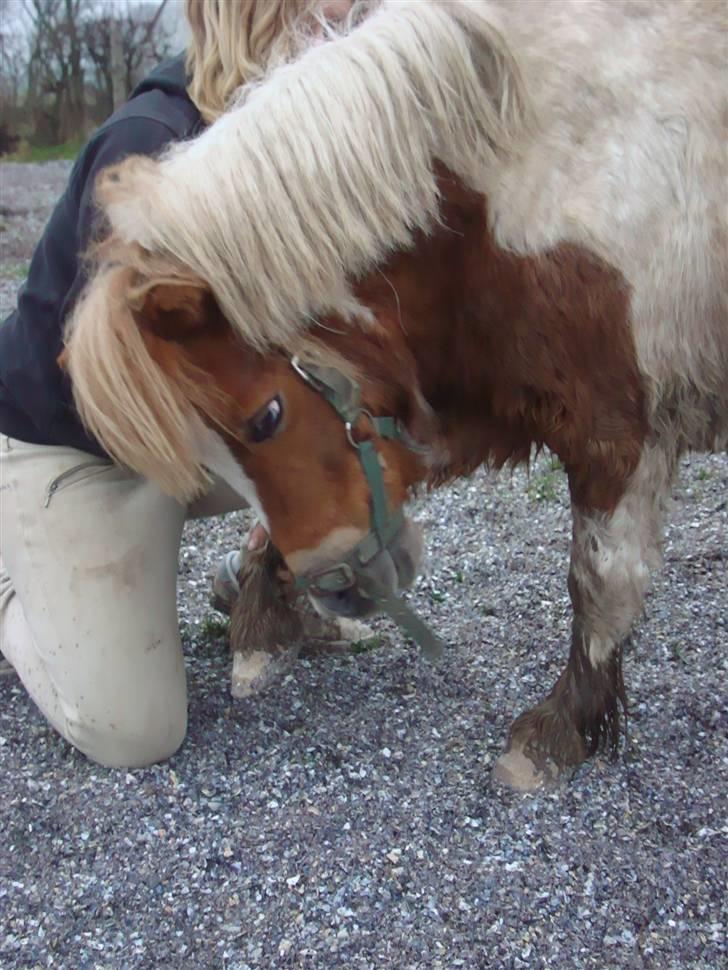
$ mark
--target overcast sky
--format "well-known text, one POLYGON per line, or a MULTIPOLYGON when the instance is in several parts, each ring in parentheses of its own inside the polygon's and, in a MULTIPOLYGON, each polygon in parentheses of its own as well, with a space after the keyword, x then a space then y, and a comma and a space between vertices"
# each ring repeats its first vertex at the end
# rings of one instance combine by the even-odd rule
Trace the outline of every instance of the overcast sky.
POLYGON ((174 38, 176 45, 181 48, 185 46, 188 38, 188 31, 185 17, 184 16, 184 5, 183 0, 168 0, 167 7, 170 9, 165 9, 163 16, 167 25, 171 28, 174 27, 176 32, 174 38))

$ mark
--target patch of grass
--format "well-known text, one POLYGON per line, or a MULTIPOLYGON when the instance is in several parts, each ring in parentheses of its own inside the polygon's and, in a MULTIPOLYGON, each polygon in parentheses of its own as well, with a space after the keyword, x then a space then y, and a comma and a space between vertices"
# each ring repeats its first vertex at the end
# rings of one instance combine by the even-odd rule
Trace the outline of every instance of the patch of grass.
POLYGON ((527 492, 530 498, 538 502, 548 502, 557 500, 558 488, 564 469, 558 457, 552 455, 546 467, 540 470, 531 477, 527 488, 527 492))
POLYGON ((712 472, 708 469, 702 468, 698 470, 696 476, 697 480, 702 481, 706 481, 712 479, 712 472))
POLYGON ((39 163, 60 160, 74 160, 85 143, 82 139, 74 139, 59 145, 49 146, 30 145, 26 142, 22 143, 16 152, 5 156, 5 160, 26 163, 39 163))
POLYGON ((555 477, 550 474, 541 474, 532 480, 528 488, 528 492, 531 498, 538 502, 548 502, 556 500, 556 482, 555 477))
POLYGON ((352 643, 350 652, 355 655, 357 655, 373 651, 381 647, 383 642, 381 636, 375 634, 374 636, 358 641, 352 643))
POLYGON ((14 266, 7 267, 6 274, 10 279, 21 281, 24 281, 27 276, 28 268, 28 263, 19 263, 14 266))
POLYGON ((229 637, 229 620, 221 618, 212 614, 208 614, 203 620, 200 625, 200 633, 202 637, 208 640, 212 640, 229 637))

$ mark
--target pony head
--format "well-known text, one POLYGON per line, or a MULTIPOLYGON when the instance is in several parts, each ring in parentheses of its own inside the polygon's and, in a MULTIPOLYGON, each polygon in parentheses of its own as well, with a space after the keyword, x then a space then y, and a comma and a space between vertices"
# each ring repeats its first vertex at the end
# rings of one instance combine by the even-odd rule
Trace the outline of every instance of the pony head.
MULTIPOLYGON (((322 330, 326 338, 301 337, 294 354, 277 348, 263 352, 245 343, 226 320, 207 285, 190 274, 156 260, 156 274, 151 280, 133 264, 151 266, 149 255, 123 247, 126 265, 112 264, 96 275, 70 322, 64 359, 82 421, 115 460, 153 481, 183 504, 208 488, 214 475, 225 480, 253 507, 300 583, 337 563, 369 533, 372 523, 372 494, 358 451, 364 442, 372 441, 385 492, 387 508, 394 514, 427 472, 427 452, 412 444, 433 439, 433 417, 418 390, 413 361, 405 346, 392 343, 386 329, 375 324, 359 330, 357 340, 322 330), (306 376, 311 371, 333 373, 361 391, 361 407, 348 425, 306 376), (376 417, 393 416, 404 431, 399 441, 378 435, 376 417)), ((379 586, 394 591, 411 583, 422 551, 418 529, 405 518, 397 532, 367 563, 366 574, 379 586)), ((341 615, 363 615, 375 609, 371 597, 352 585, 344 591, 319 591, 316 601, 341 615)))

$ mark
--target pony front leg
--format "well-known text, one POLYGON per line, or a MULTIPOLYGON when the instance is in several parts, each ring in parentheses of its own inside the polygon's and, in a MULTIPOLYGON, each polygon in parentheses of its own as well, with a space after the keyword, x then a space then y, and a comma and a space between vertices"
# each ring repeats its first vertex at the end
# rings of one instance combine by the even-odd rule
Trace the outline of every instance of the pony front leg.
POLYGON ((611 515, 573 504, 573 533, 569 579, 569 587, 574 613, 569 661, 546 700, 519 716, 512 726, 507 749, 494 768, 494 778, 520 790, 533 790, 574 768, 601 748, 618 749, 621 709, 626 703, 622 674, 622 647, 642 609, 651 571, 659 564, 664 500, 673 478, 674 460, 661 448, 647 447, 623 495, 611 515))
POLYGON ((238 577, 240 591, 231 611, 230 643, 233 660, 231 680, 231 691, 234 697, 244 698, 260 692, 282 677, 295 661, 301 648, 304 625, 284 579, 285 565, 279 551, 267 540, 259 547, 245 551, 238 577))

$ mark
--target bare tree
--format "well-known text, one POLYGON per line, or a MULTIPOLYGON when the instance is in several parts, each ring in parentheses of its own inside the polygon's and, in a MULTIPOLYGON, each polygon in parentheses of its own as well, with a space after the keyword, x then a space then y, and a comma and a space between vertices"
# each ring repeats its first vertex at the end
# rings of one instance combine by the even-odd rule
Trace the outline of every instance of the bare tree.
POLYGON ((25 33, 16 14, 17 9, 11 0, 0 0, 0 155, 13 150, 18 140, 16 136, 22 116, 22 108, 28 59, 28 53, 25 33))
POLYGON ((91 0, 23 0, 23 7, 30 26, 32 45, 28 76, 28 87, 31 103, 49 130, 48 135, 58 143, 80 134, 84 130, 85 113, 83 47, 81 32, 83 16, 91 7, 91 0))
POLYGON ((161 59, 169 50, 172 32, 161 18, 169 0, 1 0, 3 15, 11 2, 14 10, 21 12, 25 40, 23 56, 15 54, 14 87, 6 81, 6 61, 10 64, 11 36, 4 26, 0 31, 0 52, 3 64, 0 98, 25 98, 30 128, 36 141, 58 143, 84 135, 90 124, 99 122, 123 102, 151 62, 161 59))
POLYGON ((20 21, 14 14, 16 9, 11 0, 0 0, 0 101, 5 119, 7 109, 14 109, 20 102, 28 56, 27 45, 20 21))
POLYGON ((84 42, 89 61, 93 66, 94 79, 102 114, 108 115, 127 98, 138 81, 143 70, 150 62, 160 60, 169 52, 171 33, 160 19, 168 0, 159 0, 155 3, 122 3, 117 2, 99 7, 95 16, 87 19, 84 25, 84 42))

